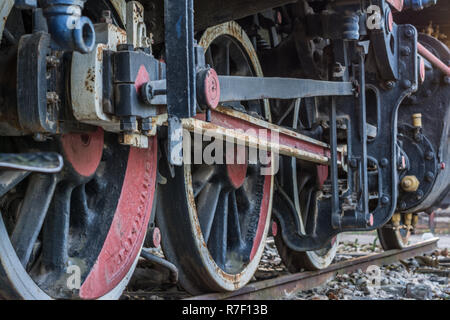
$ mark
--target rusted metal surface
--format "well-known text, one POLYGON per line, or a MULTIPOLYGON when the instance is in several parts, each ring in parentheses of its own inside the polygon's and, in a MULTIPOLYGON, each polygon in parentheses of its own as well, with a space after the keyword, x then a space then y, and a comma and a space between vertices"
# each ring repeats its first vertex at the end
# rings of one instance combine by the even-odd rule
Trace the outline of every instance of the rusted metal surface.
MULTIPOLYGON (((330 158, 329 146, 322 142, 297 133, 291 130, 278 127, 267 122, 245 114, 230 109, 218 107, 217 111, 211 111, 211 122, 199 121, 204 120, 205 116, 200 114, 196 119, 183 119, 183 126, 186 130, 207 133, 208 132, 221 135, 225 138, 233 139, 239 144, 261 148, 271 151, 277 152, 283 155, 290 156, 320 164, 329 164, 330 158), (266 138, 257 135, 260 129, 267 130, 267 134, 266 138), (275 131, 278 137, 273 136, 275 131)), ((342 150, 339 149, 338 164, 341 164, 342 154, 342 150)))
POLYGON ((189 298, 186 300, 223 300, 228 299, 232 300, 236 299, 245 300, 268 299, 280 299, 284 297, 292 295, 299 291, 308 290, 321 285, 332 279, 338 274, 349 273, 359 269, 364 271, 370 266, 375 265, 379 266, 389 264, 425 253, 432 251, 437 247, 438 238, 434 238, 417 244, 412 245, 401 250, 393 250, 361 257, 334 264, 327 268, 319 271, 299 273, 280 277, 250 284, 242 289, 235 292, 207 294, 189 298))
POLYGON ((96 29, 98 43, 95 49, 92 53, 83 55, 78 53, 74 53, 72 64, 71 84, 72 108, 75 117, 78 121, 103 127, 105 131, 109 131, 116 132, 120 130, 119 120, 104 112, 104 105, 107 100, 103 96, 103 66, 104 52, 109 50, 116 51, 117 45, 126 43, 127 39, 127 35, 125 31, 111 24, 97 24, 96 29))

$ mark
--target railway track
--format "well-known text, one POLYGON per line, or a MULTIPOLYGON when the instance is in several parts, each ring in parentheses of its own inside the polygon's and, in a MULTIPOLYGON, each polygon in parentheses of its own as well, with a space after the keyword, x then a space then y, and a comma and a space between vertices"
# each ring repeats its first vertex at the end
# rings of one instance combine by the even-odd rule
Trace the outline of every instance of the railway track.
POLYGON ((439 238, 432 238, 432 239, 409 246, 401 250, 391 250, 380 253, 372 254, 333 264, 327 268, 319 271, 313 271, 297 273, 257 282, 251 283, 245 287, 235 292, 206 294, 192 297, 185 298, 185 300, 255 300, 280 299, 294 294, 299 291, 308 290, 319 286, 327 282, 333 278, 338 274, 350 273, 359 269, 365 271, 368 267, 373 265, 380 266, 406 259, 430 252, 436 249, 439 238))

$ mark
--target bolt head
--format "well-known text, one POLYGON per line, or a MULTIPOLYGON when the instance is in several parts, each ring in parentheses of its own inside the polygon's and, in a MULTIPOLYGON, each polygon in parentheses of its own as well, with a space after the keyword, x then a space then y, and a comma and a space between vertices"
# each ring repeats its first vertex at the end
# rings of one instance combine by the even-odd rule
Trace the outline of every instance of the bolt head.
POLYGON ((404 56, 409 56, 411 52, 411 49, 408 47, 402 47, 401 50, 401 55, 404 56))
POLYGON ((421 200, 422 199, 424 194, 422 190, 418 190, 416 194, 416 198, 417 200, 421 200))
POLYGON ((386 158, 382 158, 384 159, 381 159, 380 163, 381 167, 385 168, 386 167, 388 166, 389 162, 390 161, 386 158))
POLYGON ((413 29, 411 28, 409 28, 405 30, 405 36, 409 38, 413 37, 415 33, 413 29))
POLYGON ((386 196, 382 196, 381 201, 382 204, 384 205, 388 205, 390 203, 390 199, 389 197, 385 195, 386 196))
POLYGON ((385 82, 386 87, 389 89, 393 89, 395 86, 395 82, 393 81, 389 81, 385 82))
POLYGON ((446 85, 450 85, 450 77, 449 76, 445 76, 444 78, 444 82, 446 85))
POLYGON ((409 80, 403 80, 402 83, 402 87, 406 89, 410 88, 412 85, 411 81, 409 80))
POLYGON ((433 181, 435 177, 434 173, 430 171, 431 172, 427 172, 425 178, 428 182, 432 182, 433 181))

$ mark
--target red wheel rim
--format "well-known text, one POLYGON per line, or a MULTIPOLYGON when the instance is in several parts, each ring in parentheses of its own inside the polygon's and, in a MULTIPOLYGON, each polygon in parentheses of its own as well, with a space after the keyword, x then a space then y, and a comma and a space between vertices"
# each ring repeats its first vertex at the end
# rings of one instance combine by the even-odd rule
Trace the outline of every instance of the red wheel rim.
POLYGON ((143 242, 150 217, 153 203, 156 179, 157 157, 157 141, 154 137, 149 139, 149 149, 143 149, 131 148, 129 153, 128 164, 118 204, 111 227, 101 251, 93 268, 84 282, 80 289, 80 297, 84 299, 95 299, 103 296, 115 288, 126 275, 138 256, 143 242))

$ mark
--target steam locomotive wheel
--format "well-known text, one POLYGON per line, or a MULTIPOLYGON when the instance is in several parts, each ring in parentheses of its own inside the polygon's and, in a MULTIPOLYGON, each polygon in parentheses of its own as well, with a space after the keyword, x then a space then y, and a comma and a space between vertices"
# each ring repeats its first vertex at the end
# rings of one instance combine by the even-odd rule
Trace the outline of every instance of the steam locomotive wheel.
MULTIPOLYGON (((161 168, 162 172, 168 179, 168 183, 158 189, 159 202, 157 217, 157 222, 162 232, 162 246, 165 256, 179 268, 181 285, 189 292, 195 294, 203 292, 236 290, 244 286, 252 277, 257 268, 263 252, 270 221, 273 181, 273 176, 261 175, 261 164, 212 164, 186 165, 174 168, 175 174, 172 179, 169 168, 161 168)), ((199 42, 206 50, 207 62, 221 75, 262 76, 261 69, 250 41, 238 24, 231 22, 207 30, 199 42)), ((268 117, 268 102, 255 101, 234 106, 240 110, 268 117)))
MULTIPOLYGON (((320 193, 318 176, 315 170, 303 170, 298 165, 296 159, 290 159, 283 157, 286 170, 284 171, 285 177, 284 181, 289 181, 292 185, 285 189, 283 197, 288 197, 292 194, 293 195, 288 201, 292 203, 292 210, 296 210, 300 229, 303 235, 313 228, 314 219, 317 209, 316 203, 320 193), (296 180, 291 178, 296 176, 296 180)), ((320 270, 329 266, 332 262, 336 254, 338 245, 338 235, 326 246, 319 250, 303 252, 298 252, 291 249, 286 245, 282 237, 282 233, 280 229, 275 236, 275 244, 282 260, 290 272, 295 273, 303 269, 310 270, 320 270)), ((276 210, 289 210, 289 208, 280 208, 276 210)))
POLYGON ((22 173, 7 171, 0 171, 0 183, 3 193, 0 199, 1 214, 0 219, 0 294, 3 298, 16 299, 47 299, 51 298, 76 299, 119 298, 134 270, 145 235, 153 201, 156 172, 156 139, 150 140, 150 149, 136 149, 118 145, 117 136, 98 130, 92 133, 63 135, 57 143, 37 143, 24 138, 2 138, 2 152, 24 151, 38 148, 60 152, 64 157, 65 165, 62 172, 56 174, 22 173))

